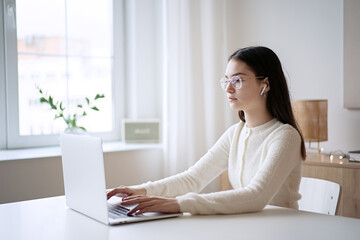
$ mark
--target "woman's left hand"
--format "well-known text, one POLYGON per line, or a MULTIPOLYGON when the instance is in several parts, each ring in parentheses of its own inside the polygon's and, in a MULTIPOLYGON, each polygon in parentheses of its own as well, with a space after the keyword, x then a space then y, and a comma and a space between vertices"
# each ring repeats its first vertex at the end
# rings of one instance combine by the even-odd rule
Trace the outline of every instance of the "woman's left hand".
POLYGON ((153 197, 151 196, 130 196, 122 199, 122 201, 121 205, 139 204, 134 208, 128 212, 128 216, 134 213, 137 215, 147 212, 152 212, 173 213, 179 213, 180 211, 180 207, 176 199, 174 198, 153 197))

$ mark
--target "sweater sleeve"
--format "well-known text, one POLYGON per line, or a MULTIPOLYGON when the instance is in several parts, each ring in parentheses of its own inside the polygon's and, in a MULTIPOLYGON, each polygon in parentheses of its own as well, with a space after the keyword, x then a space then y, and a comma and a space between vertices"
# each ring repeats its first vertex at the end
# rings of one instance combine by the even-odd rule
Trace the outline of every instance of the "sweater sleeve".
POLYGON ((205 194, 190 193, 177 197, 182 212, 189 212, 193 214, 230 214, 248 212, 260 211, 266 206, 279 190, 293 169, 301 164, 300 145, 301 138, 295 129, 289 127, 281 130, 281 133, 273 134, 272 138, 267 147, 267 153, 261 167, 248 185, 243 188, 220 192, 205 194))
POLYGON ((137 188, 141 187, 147 189, 147 195, 154 196, 174 197, 185 194, 189 192, 199 192, 220 174, 227 169, 230 144, 236 124, 227 130, 219 139, 215 144, 196 164, 185 171, 176 175, 160 180, 154 182, 150 182, 136 186, 137 188))

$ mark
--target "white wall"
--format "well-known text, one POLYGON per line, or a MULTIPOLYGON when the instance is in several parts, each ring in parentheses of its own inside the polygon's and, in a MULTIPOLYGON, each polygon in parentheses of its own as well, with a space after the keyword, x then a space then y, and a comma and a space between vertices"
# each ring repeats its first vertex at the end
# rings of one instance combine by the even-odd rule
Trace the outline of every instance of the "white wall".
POLYGON ((247 0, 234 0, 229 2, 228 17, 229 24, 233 25, 234 35, 230 41, 230 49, 234 49, 251 45, 263 45, 272 48, 278 55, 288 75, 292 99, 328 99, 328 141, 320 144, 327 151, 360 149, 360 110, 350 110, 343 108, 343 0, 274 0, 270 1, 264 0, 251 1, 247 0))
MULTIPOLYGON (((0 204, 10 202, 27 200, 55 196, 64 195, 62 165, 60 157, 45 158, 5 161, 0 161, 0 204)), ((163 167, 162 149, 154 149, 114 152, 104 154, 107 188, 111 188, 120 185, 130 185, 139 184, 151 180, 156 180, 163 177, 163 167)))

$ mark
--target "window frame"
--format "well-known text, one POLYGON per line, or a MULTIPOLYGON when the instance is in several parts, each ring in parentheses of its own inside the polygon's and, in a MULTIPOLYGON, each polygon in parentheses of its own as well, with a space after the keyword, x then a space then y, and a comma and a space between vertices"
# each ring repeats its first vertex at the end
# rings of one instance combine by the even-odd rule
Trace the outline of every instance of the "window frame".
MULTIPOLYGON (((36 147, 58 145, 58 134, 42 135, 20 136, 19 131, 18 80, 17 46, 16 23, 16 15, 13 16, 13 20, 8 14, 8 9, 16 9, 15 0, 1 0, 1 6, 2 20, 0 37, 4 40, 1 46, 3 52, 0 52, 4 68, 0 77, 1 95, 1 100, 5 103, 0 105, 0 112, 6 114, 1 114, 0 120, 1 126, 6 126, 6 130, 0 127, 1 136, 6 135, 0 138, 0 148, 15 148, 36 147)), ((125 111, 124 82, 124 51, 124 1, 113 0, 113 47, 112 83, 113 121, 114 127, 112 132, 92 133, 90 135, 99 136, 105 141, 119 140, 121 135, 120 119, 122 119, 125 111)))

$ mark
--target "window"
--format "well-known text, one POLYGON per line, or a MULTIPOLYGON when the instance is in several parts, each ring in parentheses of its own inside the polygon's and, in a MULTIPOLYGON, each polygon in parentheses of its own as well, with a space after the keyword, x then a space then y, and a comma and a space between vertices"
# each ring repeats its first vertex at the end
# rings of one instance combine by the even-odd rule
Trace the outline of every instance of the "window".
POLYGON ((79 120, 78 124, 84 127, 90 132, 102 136, 104 140, 116 139, 119 135, 117 120, 121 114, 118 95, 122 85, 114 80, 122 79, 114 66, 119 66, 120 57, 116 58, 120 48, 112 43, 121 43, 121 30, 120 21, 115 22, 114 12, 121 15, 122 9, 120 1, 105 0, 100 2, 96 0, 31 0, 6 0, 3 7, 4 25, 7 101, 7 148, 50 145, 57 144, 57 135, 66 128, 65 122, 60 119, 54 119, 55 112, 50 110, 48 105, 40 103, 40 94, 36 86, 51 95, 55 101, 64 101, 65 108, 72 114, 78 112, 73 108, 79 104, 83 105, 87 96, 93 102, 95 94, 104 94, 106 98, 98 99, 94 103, 101 111, 87 111, 87 116, 79 120))

